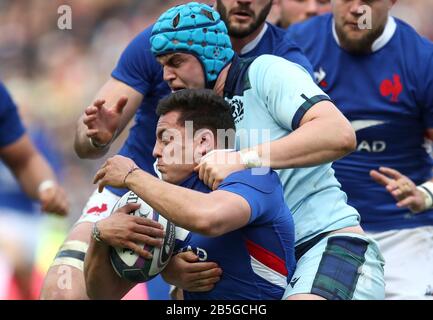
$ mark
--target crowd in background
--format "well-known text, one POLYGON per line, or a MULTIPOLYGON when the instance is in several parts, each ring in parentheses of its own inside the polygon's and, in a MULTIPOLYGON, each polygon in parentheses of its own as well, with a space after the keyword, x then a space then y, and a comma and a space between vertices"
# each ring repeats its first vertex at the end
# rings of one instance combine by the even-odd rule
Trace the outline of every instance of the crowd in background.
POLYGON ((147 26, 166 8, 172 5, 177 1, 137 0, 77 0, 65 1, 23 0, 5 1, 1 0, 0 5, 0 56, 0 70, 1 78, 10 90, 28 124, 34 121, 48 129, 64 160, 63 182, 69 194, 72 207, 70 218, 71 223, 76 220, 86 200, 93 188, 90 178, 100 163, 96 161, 87 161, 78 159, 73 150, 73 140, 76 122, 85 107, 92 101, 94 93, 108 77, 123 49, 134 36, 147 26), (58 8, 63 5, 69 5, 72 13, 72 29, 61 30, 58 26, 59 17, 58 8))

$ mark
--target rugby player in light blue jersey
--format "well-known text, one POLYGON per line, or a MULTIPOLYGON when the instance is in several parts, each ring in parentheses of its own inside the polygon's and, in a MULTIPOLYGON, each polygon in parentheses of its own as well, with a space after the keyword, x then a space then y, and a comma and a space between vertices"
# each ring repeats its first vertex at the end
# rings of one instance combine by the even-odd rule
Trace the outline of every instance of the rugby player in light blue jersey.
POLYGON ((312 80, 303 68, 282 58, 270 55, 263 55, 257 58, 242 60, 233 53, 217 12, 207 6, 192 2, 169 10, 159 18, 152 31, 151 44, 152 51, 163 66, 165 80, 173 90, 205 87, 212 88, 232 104, 236 126, 239 152, 234 152, 226 165, 218 161, 225 158, 217 152, 203 160, 196 170, 206 183, 215 190, 221 181, 231 173, 246 168, 256 168, 259 175, 261 166, 277 169, 284 188, 285 199, 293 213, 295 224, 295 235, 298 264, 293 278, 286 291, 286 297, 294 299, 310 298, 329 299, 380 299, 384 297, 383 265, 382 257, 375 242, 365 236, 359 225, 359 213, 346 203, 346 197, 334 175, 330 162, 348 153, 355 145, 354 132, 346 118, 337 110, 328 97, 312 80))
MULTIPOLYGON (((224 271, 224 275, 212 290, 204 292, 182 292, 185 300, 207 299, 218 300, 274 300, 281 299, 292 276, 296 265, 294 250, 294 228, 292 216, 284 200, 282 186, 277 174, 271 170, 262 175, 255 175, 252 169, 246 169, 232 174, 214 191, 205 185, 194 171, 195 166, 218 146, 233 148, 234 138, 228 140, 218 134, 219 130, 234 136, 235 126, 230 107, 226 101, 211 90, 185 90, 174 93, 160 102, 156 112, 160 116, 156 131, 157 139, 153 153, 156 157, 163 181, 139 169, 133 160, 118 155, 107 160, 94 177, 100 190, 107 185, 126 187, 134 192, 162 215, 174 223, 191 231, 178 234, 179 228, 175 229, 177 241, 174 252, 193 251, 203 260, 216 261, 224 271), (193 122, 193 128, 187 126, 193 122)), ((108 259, 109 245, 118 246, 137 236, 136 229, 124 221, 127 216, 122 208, 123 213, 116 212, 109 217, 94 224, 100 237, 93 238, 86 256, 85 271, 87 290, 91 298, 119 299, 135 284, 118 277, 108 259)), ((137 254, 143 253, 131 246, 137 254)))
POLYGON ((433 45, 431 41, 420 36, 411 26, 389 14, 389 10, 396 1, 392 0, 372 1, 370 5, 372 16, 372 28, 358 28, 359 14, 363 1, 334 0, 332 13, 289 28, 289 37, 300 45, 313 63, 319 85, 337 104, 340 109, 351 122, 357 134, 358 145, 356 152, 334 163, 336 175, 348 197, 349 203, 360 212, 362 226, 378 243, 386 261, 385 275, 386 287, 386 297, 392 299, 431 299, 433 295, 433 275, 431 262, 433 258, 433 238, 432 181, 432 160, 425 147, 425 137, 433 140, 433 45))
MULTIPOLYGON (((75 143, 76 154, 81 158, 94 159, 104 156, 110 149, 111 142, 115 140, 135 114, 135 123, 131 128, 119 154, 133 159, 138 166, 151 174, 155 174, 153 167, 155 160, 151 153, 155 142, 155 131, 157 120, 155 110, 158 101, 170 93, 170 89, 162 79, 162 69, 151 52, 149 40, 153 26, 150 26, 134 38, 122 54, 110 78, 96 95, 96 101, 88 107, 78 122, 75 143)), ((84 208, 80 219, 72 229, 52 266, 48 272, 42 292, 42 299, 87 299, 82 271, 83 261, 93 223, 107 216, 116 202, 124 193, 125 189, 106 187, 103 193, 93 192, 84 208), (72 287, 67 290, 58 289, 62 266, 71 269, 72 287)), ((273 0, 254 0, 248 1, 216 0, 217 8, 226 18, 226 22, 232 26, 229 31, 234 48, 243 57, 251 57, 263 54, 274 54, 297 63, 306 69, 313 76, 312 67, 299 48, 285 39, 285 31, 265 22, 273 0)), ((213 268, 206 273, 217 279, 222 271, 213 263, 198 263, 194 264, 182 264, 188 272, 186 287, 191 290, 210 290, 212 283, 203 284, 201 269, 213 268)), ((159 293, 164 291, 163 285, 158 277, 148 284, 148 292, 151 299, 167 299, 169 294, 159 293)), ((190 252, 177 255, 173 261, 184 258, 188 261, 197 261, 197 257, 190 252)))

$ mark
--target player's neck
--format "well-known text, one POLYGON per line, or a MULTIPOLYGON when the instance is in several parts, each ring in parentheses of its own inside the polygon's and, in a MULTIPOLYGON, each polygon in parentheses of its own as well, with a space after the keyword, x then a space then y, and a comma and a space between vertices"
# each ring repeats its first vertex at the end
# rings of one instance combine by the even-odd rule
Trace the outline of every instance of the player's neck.
POLYGON ((236 53, 240 55, 244 53, 245 50, 243 50, 247 45, 253 42, 260 37, 261 39, 261 34, 266 26, 266 22, 265 22, 253 32, 247 36, 245 37, 240 38, 230 37, 231 42, 233 48, 236 53))
POLYGON ((228 75, 228 72, 230 68, 232 63, 229 63, 220 73, 217 79, 213 91, 214 89, 215 93, 219 95, 219 96, 223 96, 224 92, 225 83, 228 75))

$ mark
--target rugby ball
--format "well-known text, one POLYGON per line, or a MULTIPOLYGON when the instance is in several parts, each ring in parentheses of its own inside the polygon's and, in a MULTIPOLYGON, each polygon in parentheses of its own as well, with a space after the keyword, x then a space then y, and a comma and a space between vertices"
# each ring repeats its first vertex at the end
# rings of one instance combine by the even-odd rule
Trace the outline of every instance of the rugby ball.
POLYGON ((131 191, 129 191, 118 200, 111 213, 117 209, 131 203, 137 203, 141 204, 140 208, 129 214, 150 219, 158 222, 164 226, 165 234, 162 247, 160 248, 151 247, 141 243, 136 243, 143 248, 152 253, 153 257, 150 261, 138 255, 132 250, 127 248, 115 247, 110 247, 110 257, 111 263, 115 271, 119 276, 132 282, 144 282, 150 280, 161 272, 168 263, 173 251, 175 243, 175 225, 167 220, 156 212, 153 208, 131 191))

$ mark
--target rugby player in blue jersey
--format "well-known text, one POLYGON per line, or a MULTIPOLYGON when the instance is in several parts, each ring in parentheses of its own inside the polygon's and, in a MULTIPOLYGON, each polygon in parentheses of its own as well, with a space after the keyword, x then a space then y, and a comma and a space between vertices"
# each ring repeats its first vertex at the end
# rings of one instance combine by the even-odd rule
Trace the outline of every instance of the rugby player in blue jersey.
MULTIPOLYGON (((157 40, 152 48, 164 66, 164 77, 170 84, 172 90, 186 88, 215 87, 216 91, 232 101, 237 128, 246 129, 271 130, 272 143, 262 135, 259 147, 244 153, 233 152, 236 162, 224 171, 226 177, 229 172, 237 171, 249 166, 269 165, 274 168, 296 168, 279 172, 282 179, 287 204, 291 207, 295 218, 298 261, 298 267, 285 295, 293 299, 315 298, 342 299, 381 298, 383 294, 382 264, 381 257, 374 242, 364 236, 359 224, 358 212, 346 204, 346 198, 334 176, 329 164, 320 165, 343 156, 354 147, 354 134, 347 121, 313 82, 306 71, 298 65, 274 56, 264 56, 254 60, 245 61, 233 56, 230 43, 224 39, 225 34, 215 11, 206 6, 203 13, 198 4, 190 4, 199 7, 187 12, 195 17, 179 17, 183 29, 187 20, 202 19, 209 27, 200 26, 198 31, 188 26, 179 39, 157 40), (194 55, 170 51, 179 45, 180 50, 190 50, 194 55), (255 110, 246 108, 252 101, 259 107, 255 110), (351 254, 345 255, 340 247, 345 247, 351 254), (198 32, 197 37, 191 37, 192 32, 198 32), (211 53, 201 53, 199 47, 211 53), (250 86, 249 80, 254 82, 253 90, 250 86), (173 45, 167 50, 166 42, 173 45), (249 75, 248 67, 255 70, 249 75), (307 169, 295 169, 306 166, 312 167, 307 169), (230 72, 226 67, 231 62, 230 72), (257 88, 259 95, 253 93, 257 88)), ((205 172, 212 166, 209 160, 201 166, 200 176, 207 180, 205 172)), ((173 27, 179 23, 176 18, 168 23, 173 27)), ((177 283, 182 289, 191 283, 177 283)), ((117 106, 124 104, 124 99, 119 99, 117 106)), ((159 26, 161 36, 166 28, 159 26)), ((203 281, 190 281, 196 285, 203 281)), ((177 272, 174 276, 180 276, 183 272, 177 272)))
POLYGON ((386 297, 390 299, 416 299, 433 298, 433 275, 431 264, 433 257, 433 242, 432 177, 432 160, 425 147, 425 138, 433 139, 433 43, 422 37, 410 26, 399 19, 392 17, 389 12, 396 0, 361 1, 357 0, 334 0, 333 5, 333 14, 315 18, 289 28, 289 38, 295 40, 302 47, 314 66, 317 81, 322 88, 337 104, 356 130, 358 143, 356 152, 334 163, 336 175, 348 197, 348 202, 360 211, 363 228, 378 242, 386 261, 385 275, 386 287, 386 297), (372 24, 370 28, 362 28, 365 21, 365 4, 369 5, 372 24))
POLYGON ((41 154, 36 150, 27 133, 18 113, 18 110, 10 95, 2 83, 0 85, 0 158, 12 172, 27 195, 39 201, 43 211, 55 213, 59 215, 66 215, 69 206, 66 195, 62 187, 59 186, 53 170, 41 154))
MULTIPOLYGON (((166 218, 192 232, 177 241, 175 252, 189 250, 201 253, 201 260, 216 261, 225 273, 212 290, 205 292, 183 292, 184 299, 254 300, 281 299, 295 269, 294 240, 294 229, 292 216, 284 200, 282 186, 277 174, 269 170, 265 175, 255 175, 250 168, 235 173, 223 181, 217 190, 212 191, 200 180, 194 169, 201 159, 218 147, 233 147, 234 142, 235 126, 230 107, 226 101, 211 90, 182 90, 171 95, 159 103, 156 114, 160 115, 156 131, 157 139, 153 153, 157 160, 163 181, 138 168, 134 161, 126 157, 116 156, 108 160, 95 175, 95 182, 99 183, 99 191, 107 185, 129 188, 166 218)), ((89 298, 119 299, 135 285, 118 277, 108 259, 109 245, 118 246, 131 241, 140 235, 139 228, 134 228, 123 220, 125 213, 123 208, 116 213, 96 223, 100 240, 93 238, 86 256, 84 270, 89 298)))
MULTIPOLYGON (((152 25, 137 36, 124 51, 110 78, 96 95, 95 102, 87 108, 78 122, 74 149, 81 158, 94 159, 104 156, 110 148, 111 144, 124 129, 129 121, 135 116, 135 123, 129 131, 129 135, 119 153, 134 160, 139 167, 148 172, 154 174, 152 150, 155 140, 154 133, 157 121, 155 110, 158 101, 172 91, 162 79, 162 69, 150 51, 149 39, 152 29, 152 25)), ((87 249, 92 223, 108 215, 116 202, 126 190, 107 186, 102 193, 95 192, 89 199, 83 211, 81 218, 73 228, 47 274, 41 296, 45 299, 87 299, 82 272, 83 262, 81 258, 87 249), (73 280, 71 289, 60 289, 58 284, 62 274, 62 266, 67 267, 73 280)), ((231 42, 241 57, 251 57, 263 54, 275 54, 301 65, 313 76, 312 67, 298 47, 285 40, 285 31, 265 22, 273 0, 221 0, 216 3, 217 9, 223 13, 223 18, 230 27, 231 42)), ((197 257, 189 253, 177 255, 188 260, 180 265, 189 272, 183 275, 191 290, 210 290, 212 283, 203 284, 202 276, 212 275, 215 279, 222 271, 213 263, 206 263, 191 265, 187 261, 197 261, 197 257)))
POLYGON ((275 15, 277 20, 276 25, 282 28, 286 29, 292 24, 304 21, 309 18, 322 14, 330 12, 331 8, 331 0, 275 0, 275 6, 273 14, 275 15))
POLYGON ((8 172, 2 171, 5 176, 0 191, 0 248, 13 267, 18 288, 24 299, 34 299, 30 285, 33 268, 33 257, 36 246, 37 228, 36 219, 29 212, 33 205, 32 200, 40 204, 38 210, 63 216, 68 213, 69 205, 65 191, 58 183, 53 169, 31 140, 19 115, 18 109, 4 85, 0 81, 0 160, 16 179, 19 186, 28 198, 22 200, 23 196, 15 190, 15 185, 5 182, 9 177, 8 172), (16 205, 17 198, 22 202, 16 205))
POLYGON ((379 299, 384 297, 383 266, 382 257, 375 242, 365 236, 359 225, 359 215, 355 209, 347 205, 345 195, 341 190, 329 162, 346 154, 352 146, 354 133, 348 122, 330 101, 329 97, 313 82, 306 71, 298 65, 276 56, 264 55, 254 59, 240 59, 230 49, 230 45, 225 41, 218 14, 208 6, 191 3, 168 10, 159 18, 153 29, 151 39, 152 51, 163 66, 165 80, 173 90, 205 87, 212 88, 231 103, 237 131, 237 152, 229 153, 225 162, 221 152, 215 152, 202 161, 196 170, 209 187, 215 190, 221 181, 234 172, 246 168, 270 167, 277 170, 284 187, 285 200, 293 212, 296 233, 295 237, 298 264, 293 278, 284 295, 291 299, 379 299))

